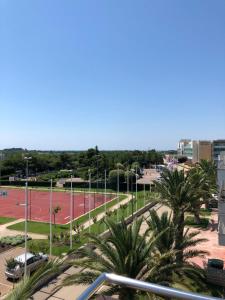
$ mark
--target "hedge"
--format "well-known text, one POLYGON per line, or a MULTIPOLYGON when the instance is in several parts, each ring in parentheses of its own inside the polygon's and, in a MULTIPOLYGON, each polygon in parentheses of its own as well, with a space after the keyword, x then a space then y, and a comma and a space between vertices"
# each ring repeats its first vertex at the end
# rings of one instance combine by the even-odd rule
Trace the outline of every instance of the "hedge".
MULTIPOLYGON (((50 187, 50 182, 44 181, 28 181, 28 186, 31 187, 50 187)), ((1 185, 6 186, 23 186, 24 188, 25 184, 25 181, 16 181, 2 180, 1 183, 1 185)), ((56 182, 53 182, 53 187, 57 186, 56 185, 56 182)))

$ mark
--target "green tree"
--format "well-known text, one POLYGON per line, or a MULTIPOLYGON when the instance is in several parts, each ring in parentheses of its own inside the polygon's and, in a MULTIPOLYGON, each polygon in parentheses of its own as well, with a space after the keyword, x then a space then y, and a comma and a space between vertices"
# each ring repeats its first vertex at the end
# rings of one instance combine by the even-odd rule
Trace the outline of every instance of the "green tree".
POLYGON ((124 182, 125 182, 125 174, 124 170, 118 169, 120 170, 111 170, 109 173, 109 183, 112 184, 112 185, 115 189, 117 185, 118 176, 119 178, 119 182, 120 184, 124 182))
MULTIPOLYGON (((160 217, 155 210, 149 210, 150 217, 147 221, 150 231, 155 237, 160 236, 157 240, 156 245, 157 248, 160 253, 165 253, 172 250, 177 251, 175 248, 175 241, 176 227, 172 220, 172 213, 165 212, 164 211, 160 217)), ((183 260, 186 264, 191 265, 189 259, 198 256, 203 257, 208 253, 198 249, 194 249, 195 246, 207 241, 207 239, 201 238, 196 238, 200 232, 196 231, 190 233, 188 227, 184 232, 182 244, 183 260)))
POLYGON ((56 225, 56 215, 61 211, 61 207, 58 205, 54 207, 53 206, 53 211, 54 225, 56 225))
POLYGON ((171 208, 173 215, 173 222, 175 225, 175 249, 178 251, 176 255, 177 262, 183 262, 183 251, 182 247, 184 232, 184 227, 185 223, 184 216, 185 212, 188 211, 193 203, 199 200, 199 196, 200 195, 196 194, 196 190, 193 186, 193 182, 189 178, 190 174, 185 175, 183 171, 179 171, 177 170, 173 171, 166 169, 162 173, 160 182, 156 181, 155 182, 156 191, 160 194, 161 197, 160 202, 171 208))
POLYGON ((197 165, 197 166, 189 171, 189 179, 193 188, 194 190, 195 188, 195 194, 198 195, 198 199, 191 205, 190 210, 194 215, 196 224, 200 224, 200 209, 203 204, 205 204, 207 208, 210 198, 212 197, 212 193, 215 193, 217 189, 216 182, 216 167, 214 163, 209 161, 203 160, 197 165))
MULTIPOLYGON (((156 253, 155 245, 158 237, 152 237, 148 238, 148 229, 142 234, 140 234, 140 230, 143 220, 144 219, 134 220, 133 225, 126 225, 124 221, 120 223, 115 223, 111 220, 107 220, 106 223, 109 229, 110 233, 109 237, 100 238, 93 234, 89 235, 91 242, 95 247, 97 249, 94 250, 87 247, 78 251, 81 257, 73 262, 74 266, 79 268, 83 268, 82 271, 67 277, 63 282, 63 286, 75 284, 91 284, 102 272, 108 272, 142 280, 148 280, 152 282, 165 283, 165 275, 170 267, 163 264, 164 257, 173 254, 169 253, 165 253, 162 255, 158 252, 156 253)), ((116 286, 109 288, 105 294, 110 295, 118 294, 120 299, 134 299, 137 292, 135 290, 120 286, 116 286)))

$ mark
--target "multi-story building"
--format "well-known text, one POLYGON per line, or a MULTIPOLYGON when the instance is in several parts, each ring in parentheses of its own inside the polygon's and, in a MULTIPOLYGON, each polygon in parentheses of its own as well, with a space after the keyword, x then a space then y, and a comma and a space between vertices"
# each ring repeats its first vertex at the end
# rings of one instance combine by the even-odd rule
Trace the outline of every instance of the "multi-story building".
POLYGON ((208 160, 212 160, 212 143, 209 141, 203 141, 181 140, 178 144, 178 155, 185 156, 194 163, 199 162, 203 159, 208 160))
POLYGON ((198 162, 203 159, 208 160, 213 160, 217 163, 219 159, 218 159, 221 152, 225 152, 225 139, 210 141, 205 141, 201 140, 197 141, 188 139, 183 139, 179 141, 178 146, 178 155, 183 156, 185 156, 194 163, 198 162))
POLYGON ((183 139, 179 141, 178 146, 178 155, 182 156, 186 156, 189 160, 192 160, 193 152, 192 147, 193 149, 192 145, 192 141, 188 139, 183 139))
POLYGON ((212 143, 212 151, 213 159, 216 163, 218 162, 218 158, 222 151, 223 153, 225 150, 225 140, 214 140, 212 143))
POLYGON ((194 163, 199 162, 202 160, 206 160, 211 161, 212 159, 212 143, 209 141, 193 141, 193 155, 192 162, 194 163))

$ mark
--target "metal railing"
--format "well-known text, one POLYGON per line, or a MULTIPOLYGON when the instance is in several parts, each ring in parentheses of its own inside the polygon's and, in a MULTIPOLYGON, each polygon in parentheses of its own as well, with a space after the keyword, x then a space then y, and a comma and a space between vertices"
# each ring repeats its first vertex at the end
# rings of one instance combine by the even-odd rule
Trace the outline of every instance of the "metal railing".
POLYGON ((149 292, 155 294, 166 297, 173 298, 189 300, 217 300, 221 298, 205 296, 200 294, 183 291, 178 289, 172 288, 167 287, 156 284, 149 283, 114 274, 103 273, 76 299, 79 300, 86 300, 90 298, 104 283, 114 284, 131 288, 138 290, 149 292))

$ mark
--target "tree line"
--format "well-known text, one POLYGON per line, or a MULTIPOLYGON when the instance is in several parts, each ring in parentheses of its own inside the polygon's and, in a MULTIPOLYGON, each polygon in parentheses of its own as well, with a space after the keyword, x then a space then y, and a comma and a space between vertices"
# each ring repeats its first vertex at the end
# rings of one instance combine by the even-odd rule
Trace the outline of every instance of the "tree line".
POLYGON ((6 149, 1 151, 1 159, 0 163, 1 175, 1 179, 6 179, 10 176, 24 177, 26 172, 26 163, 23 157, 28 156, 33 158, 29 162, 29 176, 38 176, 42 180, 47 180, 53 177, 69 177, 71 174, 76 177, 80 177, 87 180, 90 171, 93 179, 103 179, 105 170, 109 173, 111 170, 115 170, 120 162, 120 169, 129 170, 136 162, 139 168, 148 167, 151 165, 160 164, 163 162, 163 154, 153 149, 146 151, 135 150, 133 151, 100 151, 97 146, 95 148, 91 148, 86 151, 66 151, 62 152, 52 151, 30 151, 22 149, 6 149))

